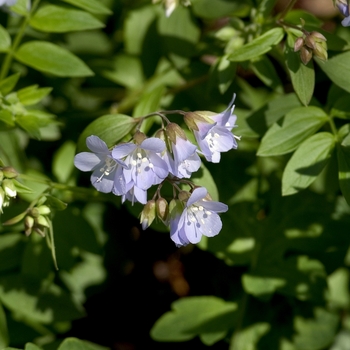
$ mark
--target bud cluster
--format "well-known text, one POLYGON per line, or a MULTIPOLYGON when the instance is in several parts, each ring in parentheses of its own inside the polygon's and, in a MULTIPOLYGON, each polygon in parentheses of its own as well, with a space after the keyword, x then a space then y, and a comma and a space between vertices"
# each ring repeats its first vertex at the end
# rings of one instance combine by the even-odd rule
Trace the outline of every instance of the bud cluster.
MULTIPOLYGON (((156 112, 140 118, 139 129, 146 118, 155 115, 162 117, 162 127, 155 132, 154 136, 150 137, 137 130, 130 142, 120 143, 109 149, 104 141, 93 134, 86 139, 87 147, 93 152, 83 152, 76 155, 74 161, 75 166, 82 171, 92 171, 91 180, 93 186, 99 191, 105 193, 111 192, 115 195, 121 196, 123 202, 128 199, 133 205, 136 201, 145 205, 140 215, 140 221, 143 229, 149 227, 156 218, 170 228, 171 239, 178 245, 184 245, 190 243, 197 243, 197 237, 213 235, 219 232, 216 228, 221 227, 216 220, 221 222, 215 211, 216 202, 211 201, 206 189, 202 187, 198 188, 189 180, 193 173, 199 170, 201 166, 201 156, 205 157, 208 162, 219 163, 221 158, 221 153, 237 148, 237 137, 231 131, 235 126, 236 117, 233 113, 235 95, 226 110, 218 114, 207 111, 184 112, 180 111, 168 111, 156 112), (193 135, 196 142, 191 142, 181 126, 170 121, 164 114, 179 114, 183 116, 185 123, 193 135), (161 194, 162 185, 166 182, 173 187, 173 198, 165 199, 161 194), (178 232, 177 227, 190 217, 179 215, 179 211, 192 213, 184 232, 178 232), (203 212, 205 205, 201 204, 193 209, 194 202, 190 198, 210 202, 207 210, 203 212), (152 198, 148 199, 148 190, 154 186, 158 186, 152 198), (203 231, 204 225, 212 225, 214 219, 216 226, 203 231), (189 192, 183 192, 183 186, 191 187, 189 192), (192 227, 193 232, 185 233, 192 227)), ((226 211, 228 207, 220 203, 220 212, 226 211)))
POLYGON ((49 207, 45 205, 40 205, 33 208, 28 209, 27 214, 24 219, 25 231, 26 236, 29 236, 33 231, 38 233, 41 237, 45 237, 45 232, 50 226, 50 219, 49 214, 50 216, 51 211, 49 207))
POLYGON ((5 207, 9 206, 10 200, 11 198, 15 198, 17 194, 17 192, 15 184, 13 180, 18 176, 18 174, 14 168, 10 167, 0 167, 0 213, 2 213, 2 208, 5 207))
POLYGON ((326 44, 327 39, 319 32, 314 31, 310 33, 305 32, 303 36, 296 39, 294 46, 294 52, 300 51, 300 57, 303 64, 307 65, 310 60, 312 59, 313 55, 324 61, 326 61, 328 57, 327 50, 327 42, 326 44))

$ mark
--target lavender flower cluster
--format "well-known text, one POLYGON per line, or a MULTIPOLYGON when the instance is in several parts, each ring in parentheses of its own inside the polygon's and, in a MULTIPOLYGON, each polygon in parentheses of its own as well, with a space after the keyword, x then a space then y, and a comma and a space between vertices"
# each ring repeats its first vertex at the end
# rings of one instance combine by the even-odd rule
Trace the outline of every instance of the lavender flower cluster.
POLYGON ((197 145, 188 140, 183 129, 177 124, 170 122, 161 112, 157 112, 166 123, 152 138, 139 131, 135 132, 132 141, 115 145, 111 150, 107 147, 106 143, 97 136, 92 135, 87 138, 86 143, 91 152, 83 152, 76 155, 74 161, 75 166, 82 171, 92 171, 91 180, 93 186, 99 191, 105 193, 112 193, 121 197, 123 201, 138 202, 145 205, 141 213, 141 222, 143 230, 149 227, 157 216, 165 225, 170 226, 170 232, 171 238, 177 246, 182 246, 192 243, 198 243, 203 235, 209 237, 217 235, 223 226, 218 214, 228 210, 227 205, 212 200, 206 188, 195 186, 188 178, 201 167, 201 154, 208 162, 219 163, 221 154, 237 147, 237 137, 231 131, 235 125, 237 116, 233 114, 234 110, 234 96, 227 109, 219 114, 206 111, 186 112, 176 111, 184 116, 184 120, 189 129, 193 132, 197 145), (173 197, 169 202, 161 196, 161 187, 166 180, 173 186, 173 197), (153 185, 159 185, 152 199, 147 201, 147 192, 153 185), (185 191, 181 188, 181 184, 190 185, 190 191, 185 191))

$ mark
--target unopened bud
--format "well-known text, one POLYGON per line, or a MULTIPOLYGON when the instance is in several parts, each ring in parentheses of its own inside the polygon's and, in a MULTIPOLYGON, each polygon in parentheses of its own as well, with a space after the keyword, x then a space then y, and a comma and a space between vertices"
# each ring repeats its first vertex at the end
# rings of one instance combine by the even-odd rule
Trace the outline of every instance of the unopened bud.
POLYGON ((30 216, 26 216, 24 221, 25 227, 25 235, 28 236, 32 233, 32 229, 34 225, 34 218, 30 216))
POLYGON ((301 60, 305 66, 306 65, 307 65, 309 61, 310 61, 312 57, 312 53, 309 49, 304 46, 300 50, 300 56, 301 60))
POLYGON ((294 46, 294 52, 296 52, 300 50, 304 45, 305 43, 303 38, 301 37, 300 37, 296 39, 294 46))
POLYGON ((172 199, 169 204, 169 219, 174 219, 178 216, 182 214, 184 206, 182 201, 178 199, 172 199))
POLYGON ((10 179, 15 178, 18 176, 18 172, 12 167, 8 166, 10 167, 4 167, 1 169, 5 177, 10 179))
POLYGON ((187 138, 183 130, 178 124, 174 123, 171 123, 167 125, 166 129, 166 133, 169 138, 173 144, 176 144, 176 138, 179 137, 185 140, 187 140, 187 138))
POLYGON ((187 202, 188 198, 189 199, 191 195, 188 191, 180 191, 178 194, 178 196, 179 200, 183 202, 187 202))
POLYGON ((0 172, 0 185, 4 177, 4 175, 1 169, 0 172))
POLYGON ((50 226, 48 220, 45 216, 39 215, 41 216, 38 216, 35 220, 36 224, 41 226, 49 228, 50 226))
POLYGON ((158 218, 164 222, 166 222, 168 218, 169 211, 168 202, 163 198, 158 198, 156 202, 156 211, 158 218))
POLYGON ((39 213, 42 215, 47 215, 51 213, 51 211, 49 207, 45 205, 42 205, 37 208, 39 213))
POLYGON ((40 213, 37 207, 33 207, 35 208, 32 208, 29 212, 31 216, 35 218, 39 217, 40 213))
POLYGON ((151 200, 147 202, 144 208, 141 213, 140 222, 141 226, 142 224, 142 229, 144 230, 150 226, 154 220, 156 216, 156 204, 154 200, 151 200))
POLYGON ((138 131, 134 134, 133 138, 136 144, 140 145, 147 137, 146 136, 143 132, 138 131))

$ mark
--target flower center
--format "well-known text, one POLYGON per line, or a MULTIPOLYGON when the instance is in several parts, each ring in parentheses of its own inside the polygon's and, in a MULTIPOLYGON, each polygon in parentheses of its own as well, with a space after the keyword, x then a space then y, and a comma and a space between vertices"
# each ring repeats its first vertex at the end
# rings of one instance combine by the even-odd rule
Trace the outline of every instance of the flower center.
POLYGON ((220 135, 218 133, 214 132, 209 132, 205 139, 206 140, 211 151, 216 149, 218 144, 218 140, 220 137, 220 135))
POLYGON ((140 175, 142 171, 149 171, 149 170, 154 168, 154 166, 152 162, 150 160, 145 151, 141 150, 137 150, 139 151, 134 152, 131 162, 131 166, 136 168, 136 172, 140 175))
POLYGON ((105 161, 105 165, 101 168, 100 169, 101 175, 97 180, 97 182, 101 182, 104 176, 108 176, 109 175, 115 170, 117 166, 117 162, 112 159, 113 158, 107 157, 106 157, 105 161))
MULTIPOLYGON (((195 224, 196 227, 200 229, 201 225, 205 225, 207 221, 207 219, 212 213, 213 212, 204 209, 203 206, 194 204, 188 208, 187 209, 187 225, 195 224)), ((212 230, 209 227, 208 233, 211 233, 212 230)))

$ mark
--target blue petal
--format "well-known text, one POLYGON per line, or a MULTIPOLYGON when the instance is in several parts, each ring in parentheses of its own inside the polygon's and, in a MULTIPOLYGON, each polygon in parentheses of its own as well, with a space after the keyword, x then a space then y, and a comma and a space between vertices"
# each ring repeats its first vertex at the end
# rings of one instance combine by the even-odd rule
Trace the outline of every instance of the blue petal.
POLYGON ((166 146, 164 141, 160 139, 155 137, 145 139, 141 144, 140 147, 141 148, 145 150, 152 151, 156 153, 160 153, 164 151, 166 146))
POLYGON ((98 169, 96 169, 91 176, 91 182, 94 187, 99 191, 105 193, 111 193, 114 185, 114 172, 113 172, 108 175, 103 175, 102 179, 101 177, 101 171, 98 169))
POLYGON ((220 202, 214 201, 209 201, 203 200, 199 202, 205 209, 210 211, 220 213, 225 212, 228 210, 228 206, 225 204, 220 202))
POLYGON ((106 143, 97 136, 93 135, 87 137, 86 142, 87 147, 92 151, 95 153, 109 154, 110 152, 107 147, 106 143))
POLYGON ((203 235, 210 237, 216 236, 221 230, 222 228, 222 223, 220 217, 216 213, 212 213, 208 216, 204 211, 199 213, 199 220, 202 224, 199 228, 198 226, 198 231, 203 235))
POLYGON ((208 192, 206 188, 202 187, 197 187, 199 188, 195 188, 187 202, 186 206, 189 207, 193 204, 204 198, 207 194, 208 192))
POLYGON ((121 144, 114 147, 112 151, 112 157, 115 159, 121 159, 125 157, 134 151, 137 147, 138 146, 133 143, 124 143, 126 144, 121 144))
POLYGON ((197 147, 190 142, 190 141, 182 139, 183 138, 178 137, 176 140, 176 145, 173 145, 173 148, 174 158, 177 162, 181 162, 189 157, 194 153, 197 148, 197 147))
POLYGON ((350 16, 349 16, 345 18, 344 18, 341 23, 344 27, 350 26, 350 16))
POLYGON ((78 154, 77 154, 74 159, 74 164, 79 170, 84 171, 89 171, 93 170, 96 166, 102 162, 102 160, 95 153, 87 152, 83 152, 78 154))

